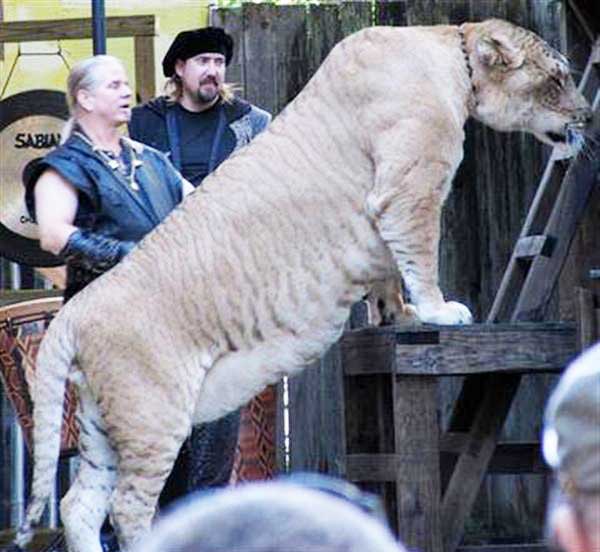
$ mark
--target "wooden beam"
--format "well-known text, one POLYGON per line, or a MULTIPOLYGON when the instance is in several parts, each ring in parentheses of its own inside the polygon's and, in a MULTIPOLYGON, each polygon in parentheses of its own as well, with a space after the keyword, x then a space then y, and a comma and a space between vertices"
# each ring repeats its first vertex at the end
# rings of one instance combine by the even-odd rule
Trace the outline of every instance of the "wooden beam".
POLYGON ((590 290, 580 287, 576 288, 577 339, 579 351, 592 345, 598 340, 600 332, 596 326, 596 315, 594 303, 594 295, 590 290))
MULTIPOLYGON (((29 42, 55 40, 84 39, 92 38, 92 18, 76 18, 68 19, 0 22, 0 43, 19 42, 29 42)), ((156 36, 155 15, 141 15, 139 16, 106 17, 106 32, 108 38, 139 36, 156 36)))
MULTIPOLYGON (((502 443, 497 445, 490 462, 487 473, 494 474, 524 474, 529 473, 544 474, 550 471, 544 462, 541 456, 539 443, 502 443)), ((347 478, 351 481, 365 483, 394 481, 402 464, 401 459, 397 454, 358 453, 346 455, 347 478)), ((467 440, 465 435, 456 434, 446 435, 440 438, 440 453, 442 458, 450 459, 461 453, 467 440)))
POLYGON ((346 476, 350 481, 357 482, 385 482, 394 481, 398 472, 400 464, 400 460, 397 454, 393 453, 382 454, 380 453, 356 453, 347 455, 346 460, 347 473, 346 476))
POLYGON ((155 64, 154 37, 151 35, 139 35, 134 37, 135 76, 136 80, 136 102, 142 103, 152 99, 155 95, 155 64))
POLYGON ((538 255, 542 255, 550 257, 556 240, 550 236, 542 235, 537 235, 535 236, 528 236, 520 238, 517 242, 514 254, 518 259, 531 259, 538 255))
POLYGON ((385 328, 359 330, 345 333, 341 341, 342 361, 346 375, 387 374, 447 376, 500 372, 507 373, 530 372, 559 372, 577 353, 575 324, 570 323, 525 323, 521 324, 476 324, 468 326, 423 328, 401 331, 385 328))
POLYGON ((395 370, 395 358, 396 336, 395 332, 386 326, 379 328, 367 328, 359 330, 348 331, 344 333, 339 343, 342 357, 342 364, 345 375, 376 374, 392 374, 395 370))
MULTIPOLYGON (((548 473, 549 469, 542 459, 539 442, 516 442, 514 443, 499 443, 496 447, 488 467, 488 473, 499 474, 534 473, 548 473)), ((443 457, 450 461, 465 450, 469 443, 467 434, 457 433, 447 433, 440 438, 440 451, 443 457)))

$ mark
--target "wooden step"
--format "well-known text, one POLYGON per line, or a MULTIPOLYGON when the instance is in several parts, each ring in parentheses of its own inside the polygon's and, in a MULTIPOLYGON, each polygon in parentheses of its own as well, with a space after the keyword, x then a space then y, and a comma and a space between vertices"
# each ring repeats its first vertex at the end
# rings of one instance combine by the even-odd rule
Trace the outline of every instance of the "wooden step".
POLYGON ((545 235, 533 235, 519 238, 514 251, 514 255, 517 259, 526 260, 530 260, 539 255, 542 255, 546 257, 551 257, 553 251, 556 244, 556 237, 545 235))

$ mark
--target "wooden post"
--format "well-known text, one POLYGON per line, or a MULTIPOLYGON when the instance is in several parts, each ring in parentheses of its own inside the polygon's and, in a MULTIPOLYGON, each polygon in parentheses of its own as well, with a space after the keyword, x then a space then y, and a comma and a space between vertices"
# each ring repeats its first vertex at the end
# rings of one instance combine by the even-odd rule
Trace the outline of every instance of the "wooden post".
POLYGON ((317 471, 341 477, 346 477, 346 450, 345 427, 346 427, 343 372, 339 346, 335 345, 326 354, 323 359, 308 367, 301 376, 290 378, 289 382, 290 418, 290 432, 292 436, 290 455, 290 466, 292 471, 317 471))
POLYGON ((397 469, 395 484, 396 489, 398 533, 407 548, 428 552, 442 552, 442 545, 440 515, 440 505, 439 430, 437 412, 437 378, 426 376, 396 376, 393 381, 394 411, 394 434, 397 469))
POLYGON ((594 296, 592 292, 579 286, 576 290, 576 304, 578 349, 582 350, 594 344, 600 338, 600 330, 597 325, 597 311, 594 304, 594 296))
POLYGON ((154 43, 153 35, 140 35, 134 37, 135 74, 136 84, 136 102, 141 103, 149 100, 155 96, 155 66, 154 43))

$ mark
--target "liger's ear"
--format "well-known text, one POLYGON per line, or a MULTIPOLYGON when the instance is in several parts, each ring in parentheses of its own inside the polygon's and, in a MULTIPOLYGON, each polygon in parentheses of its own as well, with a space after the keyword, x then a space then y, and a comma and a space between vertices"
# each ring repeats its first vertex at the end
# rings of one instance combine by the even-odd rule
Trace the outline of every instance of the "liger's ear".
POLYGON ((509 38, 501 34, 495 34, 481 37, 477 40, 476 47, 476 53, 479 60, 485 67, 494 68, 515 69, 521 66, 524 61, 524 56, 521 50, 513 44, 509 38))

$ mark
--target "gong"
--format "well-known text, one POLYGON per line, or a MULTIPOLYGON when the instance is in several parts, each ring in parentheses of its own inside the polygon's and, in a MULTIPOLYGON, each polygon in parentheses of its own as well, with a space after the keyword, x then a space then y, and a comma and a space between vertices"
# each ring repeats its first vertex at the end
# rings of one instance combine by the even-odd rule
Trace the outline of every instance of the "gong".
POLYGON ((33 165, 55 147, 59 144, 61 131, 68 116, 68 111, 65 94, 59 91, 45 90, 31 90, 8 97, 0 102, 0 255, 15 262, 36 267, 48 267, 64 264, 59 258, 41 249, 39 244, 38 227, 32 220, 26 208, 24 198, 24 180, 33 165))

